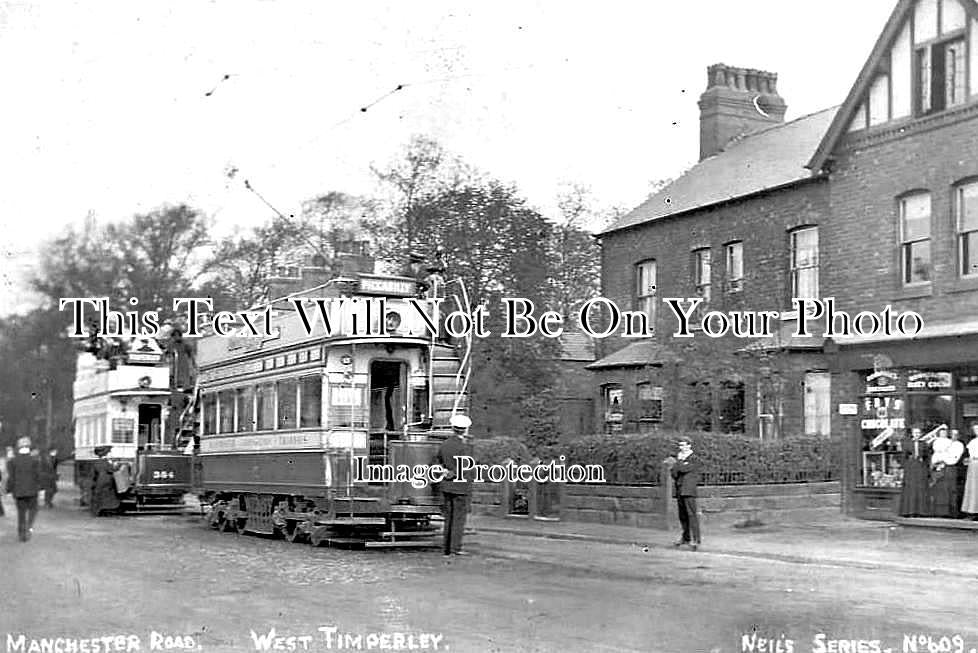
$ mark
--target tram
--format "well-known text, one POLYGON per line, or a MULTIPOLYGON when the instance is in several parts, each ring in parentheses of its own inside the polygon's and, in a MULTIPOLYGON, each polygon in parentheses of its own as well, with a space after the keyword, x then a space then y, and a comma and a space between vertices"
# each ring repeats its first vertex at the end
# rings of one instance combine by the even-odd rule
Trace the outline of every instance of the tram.
POLYGON ((75 457, 75 482, 80 488, 82 505, 90 505, 95 461, 100 457, 96 453, 108 449, 105 456, 114 472, 115 489, 122 509, 138 512, 156 512, 182 509, 185 495, 191 491, 191 456, 177 447, 176 430, 169 428, 181 415, 175 411, 173 397, 183 395, 173 392, 176 370, 186 366, 186 361, 164 351, 154 339, 140 339, 108 345, 93 336, 93 346, 78 355, 75 380, 73 386, 73 410, 75 457))
POLYGON ((279 536, 316 545, 359 545, 369 547, 434 546, 440 525, 440 499, 435 488, 392 478, 364 478, 364 464, 393 469, 401 465, 433 464, 440 443, 450 432, 450 418, 467 412, 471 340, 451 341, 430 328, 446 310, 469 308, 461 282, 445 283, 437 273, 422 282, 413 277, 356 272, 287 296, 252 310, 268 328, 259 335, 245 324, 231 336, 206 333, 197 345, 198 381, 200 406, 198 458, 202 476, 202 504, 210 506, 209 523, 218 530, 279 536))

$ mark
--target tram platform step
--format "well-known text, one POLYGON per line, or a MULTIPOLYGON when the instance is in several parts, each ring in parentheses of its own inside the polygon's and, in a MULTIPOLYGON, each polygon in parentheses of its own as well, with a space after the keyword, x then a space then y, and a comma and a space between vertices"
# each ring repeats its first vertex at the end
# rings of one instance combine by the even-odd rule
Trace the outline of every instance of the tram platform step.
POLYGON ((320 526, 347 525, 386 525, 387 521, 385 517, 355 517, 351 518, 344 518, 322 519, 316 520, 315 525, 320 526))
POLYGON ((391 542, 385 541, 368 541, 363 544, 368 548, 431 548, 441 546, 440 542, 433 538, 429 540, 419 541, 414 540, 410 541, 395 541, 391 542))

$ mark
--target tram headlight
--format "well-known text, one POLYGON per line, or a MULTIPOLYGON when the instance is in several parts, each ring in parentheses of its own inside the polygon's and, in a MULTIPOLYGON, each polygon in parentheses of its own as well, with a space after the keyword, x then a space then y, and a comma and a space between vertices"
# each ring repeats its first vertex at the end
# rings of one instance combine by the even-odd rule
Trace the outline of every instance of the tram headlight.
POLYGON ((389 333, 395 331, 400 327, 402 320, 401 315, 395 311, 388 311, 385 317, 386 329, 389 333))

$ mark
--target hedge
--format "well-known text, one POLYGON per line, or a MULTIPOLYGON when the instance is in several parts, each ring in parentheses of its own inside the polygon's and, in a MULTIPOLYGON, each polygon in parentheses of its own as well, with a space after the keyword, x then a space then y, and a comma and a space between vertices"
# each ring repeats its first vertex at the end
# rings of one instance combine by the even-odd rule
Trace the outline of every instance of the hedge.
MULTIPOLYGON (((736 484, 757 484, 838 480, 841 464, 842 448, 841 439, 816 436, 790 436, 766 442, 736 434, 659 432, 651 434, 623 434, 586 436, 561 444, 538 449, 535 455, 545 462, 565 455, 565 464, 598 464, 603 466, 607 483, 624 484, 659 484, 662 460, 676 454, 680 435, 691 438, 693 447, 703 464, 703 484, 715 485, 736 484)), ((508 458, 521 462, 527 461, 530 455, 525 445, 515 438, 493 438, 475 441, 475 453, 479 461, 490 464, 502 462, 508 458)))

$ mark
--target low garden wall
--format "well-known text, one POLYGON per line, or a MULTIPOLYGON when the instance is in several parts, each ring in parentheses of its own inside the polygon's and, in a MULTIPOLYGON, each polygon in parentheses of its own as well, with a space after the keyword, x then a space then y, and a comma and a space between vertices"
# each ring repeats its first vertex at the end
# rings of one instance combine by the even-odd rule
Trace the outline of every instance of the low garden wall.
MULTIPOLYGON (((654 486, 550 484, 545 490, 543 486, 514 487, 504 484, 483 484, 475 489, 472 508, 474 513, 517 518, 538 518, 655 528, 672 528, 676 522, 675 500, 671 496, 671 483, 665 486, 654 486), (545 505, 531 495, 542 491, 560 495, 545 505)), ((785 518, 802 519, 816 514, 841 510, 841 491, 839 482, 827 482, 757 485, 703 486, 699 488, 698 506, 703 520, 718 519, 736 521, 755 519, 766 521, 785 518)))
POLYGON ((474 485, 473 512, 519 518, 558 519, 646 527, 672 528, 676 520, 676 507, 667 460, 676 453, 679 437, 690 438, 702 466, 698 506, 702 517, 729 520, 806 518, 806 513, 841 511, 841 489, 838 480, 841 467, 841 439, 816 436, 792 436, 769 442, 740 435, 700 433, 659 432, 646 434, 589 435, 559 445, 537 446, 533 454, 520 439, 501 437, 475 441, 475 457, 481 464, 558 462, 562 465, 600 466, 605 483, 486 483, 474 485))

